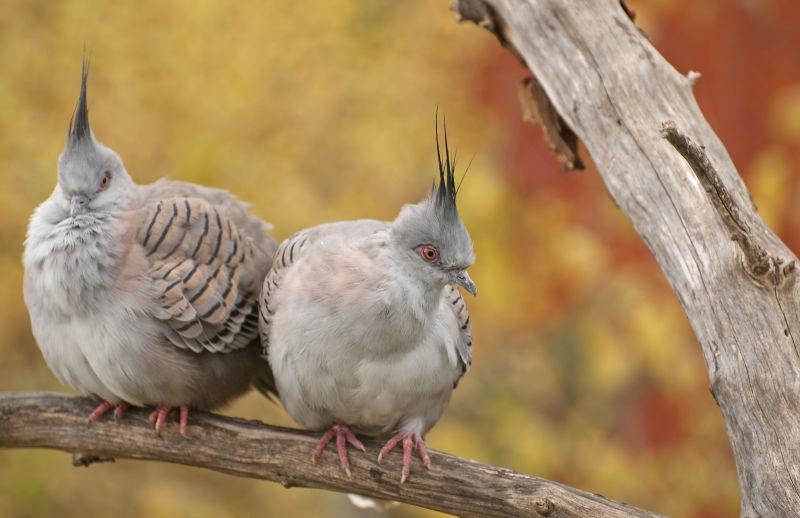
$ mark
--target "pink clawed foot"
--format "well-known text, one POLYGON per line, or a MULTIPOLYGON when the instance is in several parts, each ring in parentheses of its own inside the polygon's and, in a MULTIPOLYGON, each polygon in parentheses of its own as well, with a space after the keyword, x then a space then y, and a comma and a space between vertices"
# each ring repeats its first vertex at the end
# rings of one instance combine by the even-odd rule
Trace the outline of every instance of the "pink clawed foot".
POLYGON ((348 477, 351 477, 350 465, 346 450, 346 444, 348 443, 366 453, 365 448, 358 438, 352 432, 347 425, 337 424, 324 433, 318 442, 312 453, 312 463, 316 463, 326 445, 335 437, 340 464, 346 473, 348 477))
POLYGON ((121 418, 129 407, 130 406, 128 403, 122 402, 118 404, 117 404, 115 409, 114 411, 114 415, 115 419, 117 418, 121 418))
POLYGON ((189 410, 187 406, 181 406, 179 410, 179 433, 184 436, 186 435, 188 420, 189 410))
MULTIPOLYGON (((155 429, 156 433, 161 434, 163 430, 165 420, 173 407, 166 405, 162 405, 152 412, 148 418, 150 423, 155 423, 155 429)), ((186 435, 189 411, 187 406, 180 406, 179 431, 182 435, 186 435)))
POLYGON ((402 441, 403 449, 403 461, 401 473, 401 484, 406 481, 410 473, 413 449, 416 448, 424 466, 429 470, 431 467, 431 463, 424 441, 419 435, 405 432, 399 432, 388 440, 379 452, 378 461, 380 463, 384 455, 388 454, 398 443, 402 441))
POLYGON ((114 404, 109 402, 103 402, 89 415, 88 419, 90 423, 93 422, 113 408, 115 417, 121 417, 129 406, 126 402, 122 402, 118 404, 114 404))

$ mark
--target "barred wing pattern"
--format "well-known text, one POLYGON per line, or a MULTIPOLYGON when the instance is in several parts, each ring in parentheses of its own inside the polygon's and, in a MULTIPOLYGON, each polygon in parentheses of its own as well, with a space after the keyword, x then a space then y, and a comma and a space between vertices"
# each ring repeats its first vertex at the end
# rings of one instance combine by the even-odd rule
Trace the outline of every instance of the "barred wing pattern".
POLYGON ((460 380, 467 372, 471 366, 471 356, 472 336, 470 318, 465 302, 458 288, 452 285, 447 285, 445 289, 445 295, 453 312, 457 318, 460 333, 457 348, 459 363, 461 370, 461 374, 455 382, 453 387, 456 388, 460 380))
MULTIPOLYGON (((222 212, 238 229, 241 235, 251 238, 256 247, 263 249, 267 256, 267 263, 271 263, 271 257, 277 247, 275 241, 267 234, 273 227, 253 215, 250 211, 250 204, 239 200, 228 191, 201 185, 164 179, 160 180, 142 187, 146 200, 161 200, 175 198, 201 198, 222 212)), ((263 280, 263 276, 259 281, 263 280)))
POLYGON ((274 256, 272 267, 267 275, 261 292, 259 324, 262 348, 262 356, 266 358, 269 347, 269 334, 270 326, 276 310, 271 300, 271 296, 276 292, 288 267, 301 256, 304 249, 309 243, 309 230, 299 232, 286 239, 278 248, 274 256))
POLYGON ((138 223, 136 237, 150 266, 148 273, 152 279, 159 298, 154 316, 164 322, 164 335, 177 347, 199 353, 203 351, 223 353, 245 347, 257 337, 258 330, 257 295, 259 282, 269 264, 269 258, 263 249, 254 245, 253 239, 243 235, 235 223, 215 206, 200 198, 178 197, 159 201, 144 208, 145 217, 138 223))

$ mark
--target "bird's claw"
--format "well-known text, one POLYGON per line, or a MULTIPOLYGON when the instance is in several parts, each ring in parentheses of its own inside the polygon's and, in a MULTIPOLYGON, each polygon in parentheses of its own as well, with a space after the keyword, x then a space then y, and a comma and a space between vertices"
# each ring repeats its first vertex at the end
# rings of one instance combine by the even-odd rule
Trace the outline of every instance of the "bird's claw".
MULTIPOLYGON (((172 409, 172 407, 167 405, 161 405, 154 410, 149 416, 148 419, 150 423, 154 423, 154 427, 157 434, 161 434, 163 430, 166 418, 172 409)), ((189 410, 187 406, 180 406, 179 429, 179 433, 184 436, 186 436, 189 410)))
POLYGON ((402 442, 403 450, 403 460, 400 484, 404 483, 407 479, 410 473, 412 458, 412 454, 415 447, 426 469, 431 469, 431 461, 429 456, 423 439, 418 434, 404 432, 400 432, 390 438, 380 450, 378 456, 378 462, 380 463, 385 455, 389 453, 398 443, 402 442))
POLYGON ((128 403, 122 402, 118 404, 117 404, 114 410, 113 414, 115 419, 121 418, 130 405, 128 403))
POLYGON ((98 420, 103 415, 113 408, 115 412, 113 412, 115 419, 123 416, 130 404, 123 402, 116 404, 108 402, 104 402, 97 406, 94 410, 88 417, 88 425, 98 420))
POLYGON ((349 460, 347 456, 346 448, 347 442, 363 452, 367 452, 364 446, 361 442, 352 432, 347 425, 337 424, 332 427, 322 435, 312 453, 312 463, 316 464, 317 461, 325 447, 335 438, 340 464, 349 478, 352 478, 351 473, 349 460))

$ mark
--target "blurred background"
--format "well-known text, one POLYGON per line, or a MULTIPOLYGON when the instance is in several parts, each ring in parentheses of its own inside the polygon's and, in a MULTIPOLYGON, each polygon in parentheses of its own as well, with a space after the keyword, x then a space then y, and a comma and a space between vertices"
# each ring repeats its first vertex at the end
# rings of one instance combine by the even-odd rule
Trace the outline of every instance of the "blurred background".
MULTIPOLYGON (((61 390, 33 343, 21 288, 21 255, 28 215, 51 192, 56 180, 56 162, 79 89, 81 51, 85 43, 93 56, 89 92, 93 128, 98 138, 121 154, 131 175, 142 184, 164 176, 226 188, 254 204, 255 213, 272 222, 276 239, 324 221, 364 217, 392 219, 402 204, 423 197, 434 176, 434 107, 447 114, 450 142, 458 148, 462 167, 474 156, 460 199, 460 210, 474 238, 478 260, 472 271, 481 295, 469 300, 475 336, 473 368, 455 393, 448 412, 427 439, 431 448, 538 475, 670 515, 708 518, 738 515, 737 480, 722 418, 709 393, 705 366, 681 308, 651 256, 608 196, 595 170, 565 174, 543 143, 540 130, 521 121, 515 87, 526 72, 483 29, 455 22, 445 0, 261 2, 110 2, 2 0, 0 8, 0 230, 0 390, 61 390)), ((800 4, 795 0, 629 0, 638 24, 678 70, 703 72, 695 91, 707 118, 729 150, 765 219, 796 252, 800 244, 800 161, 800 4)), ((171 465, 125 461, 76 470, 60 451, 0 451, 0 517, 95 516, 136 517, 359 516, 342 495, 298 489, 171 465)), ((251 393, 223 412, 291 426, 281 409, 251 393)), ((438 514, 400 505, 388 517, 420 517, 438 514)))

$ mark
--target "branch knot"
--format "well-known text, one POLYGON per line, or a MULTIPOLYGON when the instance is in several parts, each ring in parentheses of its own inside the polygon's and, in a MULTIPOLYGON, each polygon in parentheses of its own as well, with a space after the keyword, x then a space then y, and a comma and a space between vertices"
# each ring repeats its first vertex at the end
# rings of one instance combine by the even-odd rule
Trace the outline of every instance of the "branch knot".
POLYGON ((674 122, 668 121, 662 125, 661 134, 681 155, 687 162, 703 187, 733 241, 737 243, 743 255, 742 264, 747 274, 761 286, 781 289, 795 273, 795 263, 793 259, 787 259, 769 253, 757 235, 745 219, 744 212, 733 197, 709 159, 704 146, 699 146, 687 136, 678 131, 674 122))

